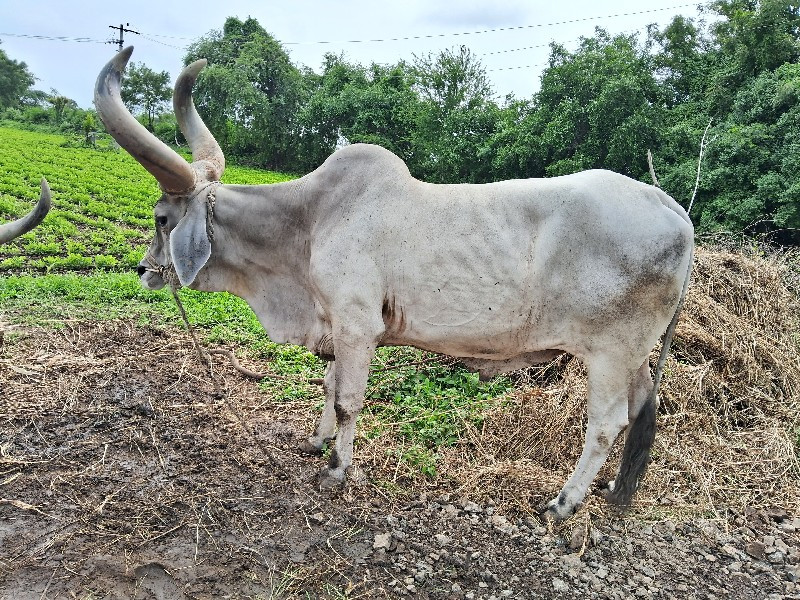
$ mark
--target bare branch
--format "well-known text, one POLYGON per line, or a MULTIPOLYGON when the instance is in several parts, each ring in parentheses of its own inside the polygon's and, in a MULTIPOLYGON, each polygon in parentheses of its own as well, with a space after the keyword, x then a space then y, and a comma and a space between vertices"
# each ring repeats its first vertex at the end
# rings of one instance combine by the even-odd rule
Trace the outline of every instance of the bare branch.
POLYGON ((658 181, 654 170, 652 158, 652 153, 650 149, 648 149, 647 153, 648 165, 650 174, 653 181, 653 185, 659 188, 661 187, 658 181))
POLYGON ((706 127, 700 143, 700 148, 697 171, 696 182, 687 211, 688 215, 692 208, 698 188, 699 184, 703 154, 707 145, 706 138, 714 117, 711 117, 706 127))

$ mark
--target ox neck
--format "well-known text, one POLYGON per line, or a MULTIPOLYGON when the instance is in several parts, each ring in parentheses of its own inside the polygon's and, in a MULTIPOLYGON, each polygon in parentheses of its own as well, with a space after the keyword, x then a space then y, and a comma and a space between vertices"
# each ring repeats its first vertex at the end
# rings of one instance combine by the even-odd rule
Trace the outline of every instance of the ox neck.
POLYGON ((263 289, 263 276, 275 274, 307 272, 308 260, 305 241, 309 239, 309 225, 308 210, 299 194, 300 180, 289 182, 256 186, 238 185, 220 185, 215 188, 215 200, 212 221, 214 235, 211 258, 191 287, 203 291, 226 291, 246 299, 263 289))

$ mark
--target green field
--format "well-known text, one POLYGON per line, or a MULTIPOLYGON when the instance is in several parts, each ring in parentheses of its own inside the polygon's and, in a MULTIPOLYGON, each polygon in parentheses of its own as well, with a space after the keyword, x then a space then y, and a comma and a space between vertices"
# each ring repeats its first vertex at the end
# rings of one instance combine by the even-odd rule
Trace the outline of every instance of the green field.
MULTIPOLYGON (((38 198, 41 176, 47 179, 53 195, 53 208, 44 222, 34 231, 0 248, 0 272, 44 271, 129 270, 139 262, 152 236, 152 209, 159 196, 159 189, 154 179, 123 150, 106 145, 98 149, 86 147, 65 137, 0 127, 0 218, 4 221, 27 213, 38 198)), ((287 175, 255 169, 229 166, 222 180, 227 183, 270 183, 292 179, 287 175)))
MULTIPOLYGON (((40 177, 46 177, 53 193, 53 208, 39 228, 0 248, 0 320, 57 328, 66 320, 133 319, 139 323, 168 328, 182 326, 176 306, 168 290, 154 292, 142 288, 134 271, 153 235, 152 207, 160 195, 155 180, 124 151, 110 148, 94 149, 71 143, 63 137, 0 127, 0 220, 5 221, 27 213, 38 197, 40 177)), ((370 416, 366 435, 377 435, 387 428, 409 440, 401 458, 427 476, 436 473, 436 447, 456 443, 465 421, 479 425, 487 408, 497 405, 511 386, 509 379, 501 378, 482 384, 476 375, 444 363, 436 357, 411 348, 381 348, 377 354, 368 389, 372 401, 364 413, 370 416)), ((234 346, 237 352, 257 361, 269 359, 269 370, 285 379, 265 379, 261 387, 277 402, 302 398, 321 404, 319 388, 308 384, 307 379, 323 375, 324 363, 302 348, 271 343, 245 301, 226 293, 206 293, 183 289, 180 293, 191 323, 200 330, 205 343, 234 346)), ((291 179, 289 175, 228 165, 222 180, 227 183, 271 183, 291 179)))

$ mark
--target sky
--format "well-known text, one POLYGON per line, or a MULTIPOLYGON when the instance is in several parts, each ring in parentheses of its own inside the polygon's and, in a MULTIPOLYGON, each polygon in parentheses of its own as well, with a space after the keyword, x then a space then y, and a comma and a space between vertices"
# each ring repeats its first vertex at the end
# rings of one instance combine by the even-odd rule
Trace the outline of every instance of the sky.
POLYGON ((652 3, 630 0, 607 2, 587 0, 537 1, 527 0, 290 0, 285 2, 229 0, 210 2, 179 0, 143 0, 128 3, 103 0, 0 0, 0 46, 12 60, 23 61, 38 80, 34 87, 48 92, 53 89, 77 102, 83 109, 91 106, 96 75, 119 47, 109 42, 119 34, 108 26, 124 25, 138 33, 124 33, 124 45, 134 45, 132 60, 157 71, 168 71, 173 81, 181 69, 186 45, 213 30, 221 29, 227 17, 254 18, 285 47, 293 63, 320 72, 325 53, 343 54, 346 60, 367 66, 373 62, 391 64, 466 45, 482 62, 499 102, 511 93, 518 99, 529 98, 536 92, 549 54, 548 44, 553 41, 575 51, 581 36, 591 37, 598 26, 613 34, 638 32, 643 40, 648 23, 663 27, 677 14, 700 20, 699 4, 676 0, 656 0, 652 3))

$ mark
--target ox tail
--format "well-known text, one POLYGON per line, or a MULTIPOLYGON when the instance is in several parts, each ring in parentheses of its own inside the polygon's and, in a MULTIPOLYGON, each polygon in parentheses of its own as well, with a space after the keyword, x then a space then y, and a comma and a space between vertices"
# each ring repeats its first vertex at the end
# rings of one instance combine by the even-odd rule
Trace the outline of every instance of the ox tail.
POLYGON ((654 384, 644 405, 628 429, 619 471, 607 498, 610 503, 620 506, 629 506, 648 465, 651 449, 655 439, 656 428, 657 394, 664 367, 680 313, 683 307, 688 288, 693 259, 693 250, 692 248, 688 267, 680 298, 672 319, 663 338, 661 350, 654 375, 654 384))

